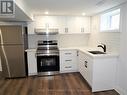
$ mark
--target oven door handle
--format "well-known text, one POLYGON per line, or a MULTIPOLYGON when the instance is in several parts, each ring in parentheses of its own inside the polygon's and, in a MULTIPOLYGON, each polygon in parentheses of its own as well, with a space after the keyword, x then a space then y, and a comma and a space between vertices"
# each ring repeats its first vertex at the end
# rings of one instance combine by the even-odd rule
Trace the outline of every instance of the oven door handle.
POLYGON ((59 56, 59 54, 36 54, 36 56, 59 56))

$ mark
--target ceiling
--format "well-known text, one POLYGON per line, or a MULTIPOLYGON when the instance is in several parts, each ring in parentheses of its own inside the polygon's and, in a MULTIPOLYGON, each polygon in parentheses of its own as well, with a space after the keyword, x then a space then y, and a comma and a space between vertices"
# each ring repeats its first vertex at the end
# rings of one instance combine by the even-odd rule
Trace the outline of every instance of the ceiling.
POLYGON ((41 15, 39 14, 43 15, 45 11, 48 11, 49 13, 49 15, 81 15, 84 11, 86 14, 87 15, 91 15, 104 11, 108 9, 119 5, 127 1, 127 0, 24 0, 25 3, 30 10, 31 8, 31 12, 35 15, 41 15))

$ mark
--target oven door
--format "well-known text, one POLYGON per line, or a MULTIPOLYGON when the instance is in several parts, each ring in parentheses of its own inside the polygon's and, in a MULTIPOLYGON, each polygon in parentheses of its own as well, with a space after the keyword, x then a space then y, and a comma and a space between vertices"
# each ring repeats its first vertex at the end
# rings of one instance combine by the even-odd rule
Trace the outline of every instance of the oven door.
POLYGON ((37 56, 37 68, 38 72, 42 72, 55 71, 59 71, 59 67, 60 69, 59 64, 59 56, 55 55, 57 56, 54 55, 50 55, 52 56, 37 56))

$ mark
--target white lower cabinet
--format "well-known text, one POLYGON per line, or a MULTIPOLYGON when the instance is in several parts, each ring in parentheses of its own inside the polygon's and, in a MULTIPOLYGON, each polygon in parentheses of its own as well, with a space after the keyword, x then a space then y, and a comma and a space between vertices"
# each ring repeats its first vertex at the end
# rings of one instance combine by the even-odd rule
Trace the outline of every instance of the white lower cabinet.
POLYGON ((37 66, 36 55, 35 57, 36 52, 34 51, 29 51, 27 52, 28 62, 28 75, 37 75, 37 66))
POLYGON ((115 88, 116 68, 117 61, 117 57, 108 57, 98 58, 94 58, 88 55, 83 52, 80 52, 79 50, 79 67, 78 65, 79 71, 81 74, 91 87, 92 88, 92 92, 101 91, 114 89, 115 88))
POLYGON ((79 71, 81 74, 89 84, 91 86, 92 85, 91 76, 92 64, 92 60, 88 57, 82 52, 79 52, 78 56, 79 54, 79 67, 78 65, 79 71))
POLYGON ((77 64, 78 61, 77 58, 78 60, 77 55, 77 50, 60 50, 60 70, 61 74, 63 72, 74 72, 78 71, 77 64))

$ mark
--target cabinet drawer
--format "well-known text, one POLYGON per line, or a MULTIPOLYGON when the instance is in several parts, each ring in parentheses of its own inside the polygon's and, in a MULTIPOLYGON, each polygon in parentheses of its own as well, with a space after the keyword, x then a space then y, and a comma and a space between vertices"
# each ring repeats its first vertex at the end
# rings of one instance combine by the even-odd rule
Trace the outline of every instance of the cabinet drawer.
POLYGON ((75 50, 65 50, 67 51, 62 51, 60 52, 61 56, 67 57, 76 56, 77 55, 77 51, 75 50))
POLYGON ((64 64, 67 63, 65 64, 72 63, 73 63, 75 59, 71 58, 63 58, 62 60, 61 58, 62 64, 64 64))
POLYGON ((71 65, 76 64, 77 64, 77 59, 75 58, 64 58, 62 59, 61 60, 61 64, 65 65, 66 64, 73 64, 71 65))
POLYGON ((75 70, 74 69, 72 65, 67 65, 69 66, 64 66, 63 69, 65 71, 75 70))
POLYGON ((63 64, 62 70, 67 71, 71 70, 75 70, 75 65, 74 67, 73 63, 69 62, 67 62, 63 64))
POLYGON ((66 59, 64 60, 63 60, 61 64, 62 64, 62 69, 63 71, 76 70, 76 65, 75 61, 77 60, 73 59, 66 59))

